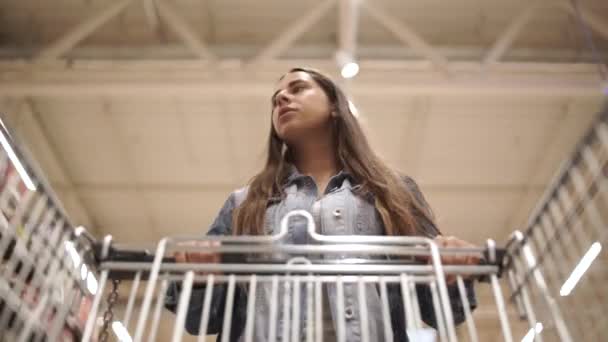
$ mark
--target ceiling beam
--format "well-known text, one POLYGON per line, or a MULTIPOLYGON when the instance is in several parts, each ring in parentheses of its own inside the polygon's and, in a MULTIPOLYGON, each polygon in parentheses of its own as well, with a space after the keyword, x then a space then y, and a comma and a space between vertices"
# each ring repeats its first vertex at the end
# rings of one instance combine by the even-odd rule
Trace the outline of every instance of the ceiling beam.
POLYGON ((380 7, 376 2, 372 3, 371 1, 363 1, 362 5, 370 16, 389 31, 404 44, 408 45, 422 56, 428 58, 437 69, 443 74, 447 76, 450 72, 447 59, 443 56, 413 29, 406 24, 400 21, 392 15, 380 7))
POLYGON ((201 41, 196 32, 178 12, 173 6, 173 5, 165 0, 155 0, 157 10, 160 17, 166 22, 169 27, 178 37, 192 52, 196 56, 200 58, 206 58, 212 60, 216 58, 210 51, 206 45, 201 41))
POLYGON ((354 58, 356 51, 359 14, 359 4, 360 0, 339 0, 338 7, 339 8, 338 15, 338 52, 347 54, 350 58, 354 58))
MULTIPOLYGON (((583 8, 579 5, 579 11, 582 21, 586 24, 593 30, 604 38, 604 39, 608 39, 608 22, 600 18, 589 11, 583 8)), ((572 15, 575 16, 577 15, 577 11, 568 0, 557 0, 559 1, 547 2, 546 5, 559 8, 572 15)))
POLYGON ((521 33, 523 29, 534 17, 540 10, 555 9, 563 11, 573 16, 577 16, 580 12, 581 19, 584 23, 603 37, 608 40, 608 23, 602 20, 579 6, 578 11, 572 5, 569 1, 565 0, 550 1, 544 0, 538 0, 531 3, 518 15, 514 18, 503 32, 499 36, 484 58, 483 63, 485 66, 498 62, 501 58, 512 45, 521 33))
MULTIPOLYGON (((243 66, 237 61, 225 61, 213 66, 203 61, 199 63, 174 61, 123 62, 113 61, 84 61, 67 65, 59 63, 39 65, 15 62, 0 62, 0 96, 167 96, 184 97, 217 96, 234 94, 267 96, 278 76, 294 65, 303 64, 324 70, 335 70, 335 62, 331 60, 307 61, 279 61, 258 68, 255 73, 243 72, 243 66)), ((485 95, 489 94, 527 96, 601 96, 602 84, 595 65, 585 64, 500 63, 482 73, 480 63, 455 62, 449 63, 454 75, 448 80, 427 62, 361 61, 361 69, 365 70, 350 87, 353 96, 364 95, 410 96, 415 95, 485 95)))
POLYGON ((148 24, 152 30, 156 30, 158 27, 159 23, 159 19, 158 10, 156 6, 155 0, 142 0, 143 7, 146 18, 148 24))
MULTIPOLYGON (((170 42, 166 44, 157 43, 144 46, 114 46, 94 45, 76 46, 64 54, 65 59, 78 63, 81 59, 94 60, 175 60, 184 60, 197 61, 192 59, 192 51, 180 42, 170 42)), ((509 56, 519 62, 541 62, 568 63, 574 60, 580 63, 595 63, 595 58, 591 51, 583 51, 562 48, 546 49, 530 48, 511 46, 509 50, 509 56)), ((420 57, 418 53, 408 46, 401 44, 392 44, 368 46, 357 44, 356 49, 358 60, 397 60, 401 62, 419 61, 420 57)), ((292 46, 282 55, 287 59, 297 60, 310 59, 322 59, 332 55, 336 49, 335 44, 300 44, 292 46)), ((488 54, 487 46, 433 46, 437 51, 449 60, 477 62, 481 60, 488 54)), ((222 55, 226 59, 246 58, 252 50, 260 49, 258 45, 226 44, 207 44, 208 49, 216 56, 222 55)), ((0 47, 0 63, 5 60, 26 58, 36 53, 37 49, 30 47, 6 47, 0 47)))
POLYGON ((335 5, 336 0, 324 0, 310 10, 307 14, 300 17, 289 27, 287 28, 252 59, 251 64, 258 64, 262 62, 271 60, 277 57, 287 50, 291 45, 315 24, 335 5))
POLYGON ((518 15, 514 17, 505 30, 501 33, 483 59, 483 64, 486 66, 498 62, 504 54, 511 46, 515 40, 520 34, 523 28, 526 26, 536 13, 542 6, 538 2, 528 4, 527 8, 518 15))
POLYGON ((37 55, 37 59, 56 59, 67 52, 81 41, 94 32, 107 22, 122 12, 133 0, 120 0, 122 1, 117 1, 110 5, 105 9, 75 27, 69 32, 45 48, 37 55))

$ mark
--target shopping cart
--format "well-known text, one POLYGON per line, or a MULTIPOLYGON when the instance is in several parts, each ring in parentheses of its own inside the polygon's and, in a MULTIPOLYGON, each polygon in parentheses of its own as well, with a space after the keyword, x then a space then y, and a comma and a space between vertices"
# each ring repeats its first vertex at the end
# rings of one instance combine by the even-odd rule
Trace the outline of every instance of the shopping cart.
MULTIPOLYGON (((362 341, 370 341, 369 315, 366 298, 377 288, 381 302, 381 332, 384 340, 393 340, 393 328, 389 304, 388 289, 396 285, 402 294, 404 315, 408 317, 406 330, 411 337, 433 341, 434 333, 424 328, 415 284, 425 284, 430 290, 438 335, 441 340, 453 341, 457 340, 451 307, 445 275, 457 275, 456 286, 472 340, 477 340, 474 320, 471 314, 462 273, 489 282, 493 288, 506 335, 510 336, 503 297, 498 281, 503 253, 489 240, 487 248, 455 249, 442 249, 441 253, 432 239, 413 237, 343 236, 324 236, 316 233, 312 217, 307 211, 293 211, 283 218, 280 234, 272 236, 252 237, 247 236, 209 237, 198 240, 203 247, 180 245, 184 241, 192 242, 192 238, 166 238, 160 241, 153 253, 148 255, 120 248, 114 249, 109 238, 105 240, 102 250, 100 287, 102 291, 109 279, 113 279, 113 287, 121 280, 132 279, 122 330, 129 330, 139 284, 145 279, 146 285, 137 322, 133 322, 133 340, 155 340, 168 286, 178 284, 181 289, 177 305, 172 340, 179 341, 183 337, 187 311, 194 284, 205 285, 203 298, 198 331, 201 336, 205 335, 210 314, 212 293, 218 286, 226 286, 222 341, 229 341, 234 308, 235 292, 239 288, 247 293, 245 326, 242 341, 255 341, 256 292, 265 287, 270 289, 269 308, 264 340, 301 341, 321 341, 324 336, 324 308, 322 304, 323 288, 329 286, 335 287, 337 312, 334 324, 336 341, 346 341, 348 315, 360 317, 360 336, 362 341), (288 221, 294 216, 303 216, 308 221, 307 230, 315 244, 301 245, 280 242, 287 234, 288 221), (222 263, 177 264, 169 256, 171 252, 184 250, 217 253, 222 256, 222 263), (488 262, 481 265, 442 265, 440 254, 484 254, 488 262), (357 307, 349 307, 346 300, 349 292, 357 298, 357 307), (433 261, 429 264, 421 263, 416 259, 427 256, 433 261), (286 323, 279 327, 277 323, 281 319, 286 323)), ((85 341, 92 336, 102 295, 95 296, 84 337, 85 341)), ((110 298, 118 292, 115 286, 110 292, 110 298)))
POLYGON ((8 152, 12 145, 3 143, 2 166, 0 253, 3 257, 0 281, 0 327, 4 340, 163 341, 204 340, 207 332, 222 331, 221 342, 235 340, 235 317, 244 312, 239 341, 275 340, 288 341, 319 341, 331 336, 339 341, 349 341, 353 328, 361 341, 391 340, 400 333, 406 333, 412 341, 484 341, 497 338, 507 341, 600 341, 608 331, 608 311, 605 262, 601 249, 606 239, 608 215, 608 113, 608 107, 597 118, 570 158, 565 162, 530 218, 526 229, 514 232, 503 249, 490 240, 481 248, 457 249, 438 248, 432 240, 420 237, 326 236, 317 234, 312 219, 306 211, 291 212, 283 218, 280 234, 272 236, 236 236, 168 237, 151 245, 122 245, 108 236, 99 242, 82 228, 73 229, 42 177, 25 164, 36 190, 31 190, 8 159, 12 153, 20 159, 27 159, 18 151, 8 152), (292 244, 286 237, 290 220, 297 216, 306 218, 311 244, 292 244), (221 257, 220 262, 177 264, 172 257, 175 251, 193 251, 215 253, 221 257), (484 256, 480 265, 443 265, 442 256, 471 254, 484 256), (467 287, 473 281, 479 298, 476 311, 472 312, 467 287), (224 309, 219 318, 212 298, 220 292, 224 309), (166 308, 171 288, 179 288, 170 313, 166 308), (457 328, 455 308, 463 310, 464 322, 457 328), (430 302, 420 303, 420 289, 428 289, 430 302), (368 298, 376 296, 380 308, 370 308, 368 298), (402 325, 394 324, 396 314, 406 317, 402 325), (332 305, 326 305, 328 289, 332 289, 332 305), (185 332, 186 327, 199 333, 194 339, 185 332), (393 309, 396 297, 400 303, 401 314, 393 309), (446 276, 454 277, 455 283, 446 284, 446 276))

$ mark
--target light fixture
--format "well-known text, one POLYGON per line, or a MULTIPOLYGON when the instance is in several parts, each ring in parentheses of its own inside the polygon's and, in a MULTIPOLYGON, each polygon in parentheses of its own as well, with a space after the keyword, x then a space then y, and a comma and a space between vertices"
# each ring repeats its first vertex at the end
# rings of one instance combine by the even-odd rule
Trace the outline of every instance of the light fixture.
POLYGON ((562 286, 560 290, 560 296, 568 296, 577 284, 585 272, 586 272, 600 252, 602 247, 599 242, 594 242, 589 249, 581 259, 566 281, 562 286))
POLYGON ((130 335, 122 323, 122 322, 118 321, 114 321, 112 324, 112 328, 117 337, 118 337, 119 341, 124 342, 132 342, 132 339, 130 335))
MULTIPOLYGON (((5 130, 0 130, 0 143, 6 152, 11 161, 27 188, 31 191, 36 191, 36 187, 33 181, 25 169, 25 168, 17 156, 4 133, 9 131, 5 130)), ((0 124, 5 128, 4 123, 0 119, 0 124)))
POLYGON ((359 70, 359 66, 356 62, 351 54, 344 51, 340 51, 336 53, 336 60, 340 68, 341 76, 344 78, 352 78, 358 74, 359 70))
POLYGON ((521 342, 533 342, 534 340, 535 335, 539 334, 542 332, 543 328, 543 326, 541 322, 537 322, 535 325, 535 327, 530 329, 529 330, 522 340, 521 342))
POLYGON ((97 280, 92 272, 89 272, 87 278, 87 288, 91 294, 95 295, 98 289, 98 284, 97 280))
POLYGON ((359 65, 355 62, 349 62, 342 66, 341 73, 342 77, 347 78, 352 78, 358 74, 359 70, 359 65))

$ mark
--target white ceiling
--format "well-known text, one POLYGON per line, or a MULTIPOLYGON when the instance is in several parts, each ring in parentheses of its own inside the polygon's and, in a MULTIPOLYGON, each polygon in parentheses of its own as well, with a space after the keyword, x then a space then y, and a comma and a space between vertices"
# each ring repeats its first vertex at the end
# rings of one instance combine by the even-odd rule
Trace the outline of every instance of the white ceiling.
MULTIPOLYGON (((168 99, 135 102, 121 99, 89 99, 85 100, 34 98, 29 101, 33 112, 3 111, 16 114, 7 118, 11 126, 23 135, 45 169, 53 187, 62 198, 74 191, 99 233, 112 233, 118 241, 155 241, 165 235, 204 232, 230 191, 244 184, 261 165, 269 120, 267 98, 231 106, 223 101, 214 103, 168 99), (58 168, 43 157, 46 144, 51 146, 62 166, 58 168), (31 132, 36 125, 42 130, 38 133, 31 132)), ((458 235, 480 243, 491 237, 502 240, 521 223, 540 195, 549 178, 583 132, 598 107, 598 101, 586 100, 495 97, 482 99, 457 97, 448 98, 416 97, 399 99, 389 97, 362 99, 357 102, 363 123, 376 150, 394 166, 417 179, 435 211, 442 230, 448 234, 458 235)))
MULTIPOLYGON (((465 0, 454 2, 435 0, 422 1, 378 0, 373 2, 383 8, 401 22, 407 23, 434 46, 473 47, 490 46, 514 18, 528 8, 532 3, 526 0, 465 0)), ((322 1, 318 0, 290 1, 272 0, 254 1, 232 0, 164 0, 184 18, 203 41, 212 46, 237 48, 249 46, 249 56, 255 51, 255 47, 268 43, 279 33, 322 1)), ((0 30, 0 37, 5 45, 23 48, 35 48, 58 38, 87 18, 120 1, 88 0, 60 0, 49 2, 27 0, 3 2, 0 13, 3 24, 0 30)), ((179 39, 161 19, 161 25, 151 26, 143 4, 150 1, 132 1, 125 10, 87 38, 81 46, 91 46, 138 47, 161 43, 165 45, 179 44, 179 39)), ((541 49, 574 49, 579 52, 587 50, 580 38, 580 31, 574 18, 566 12, 550 7, 541 11, 532 18, 525 33, 518 37, 515 47, 541 49)), ((329 11, 325 16, 301 37, 300 42, 305 45, 334 45, 338 35, 337 11, 329 11)), ((363 9, 360 19, 358 41, 362 46, 390 46, 396 44, 396 40, 363 9)), ((608 7, 605 1, 597 0, 580 1, 586 11, 598 18, 606 18, 608 7)), ((557 0, 544 2, 555 4, 561 3, 557 0)))

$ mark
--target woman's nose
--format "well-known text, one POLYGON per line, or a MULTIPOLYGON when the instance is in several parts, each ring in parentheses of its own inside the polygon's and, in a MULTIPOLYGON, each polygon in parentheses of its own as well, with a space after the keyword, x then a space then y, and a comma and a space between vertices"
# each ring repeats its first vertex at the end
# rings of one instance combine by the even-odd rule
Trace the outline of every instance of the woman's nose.
POLYGON ((278 105, 282 105, 288 103, 289 103, 290 99, 287 94, 283 91, 282 91, 278 93, 276 99, 277 97, 277 103, 278 105))

